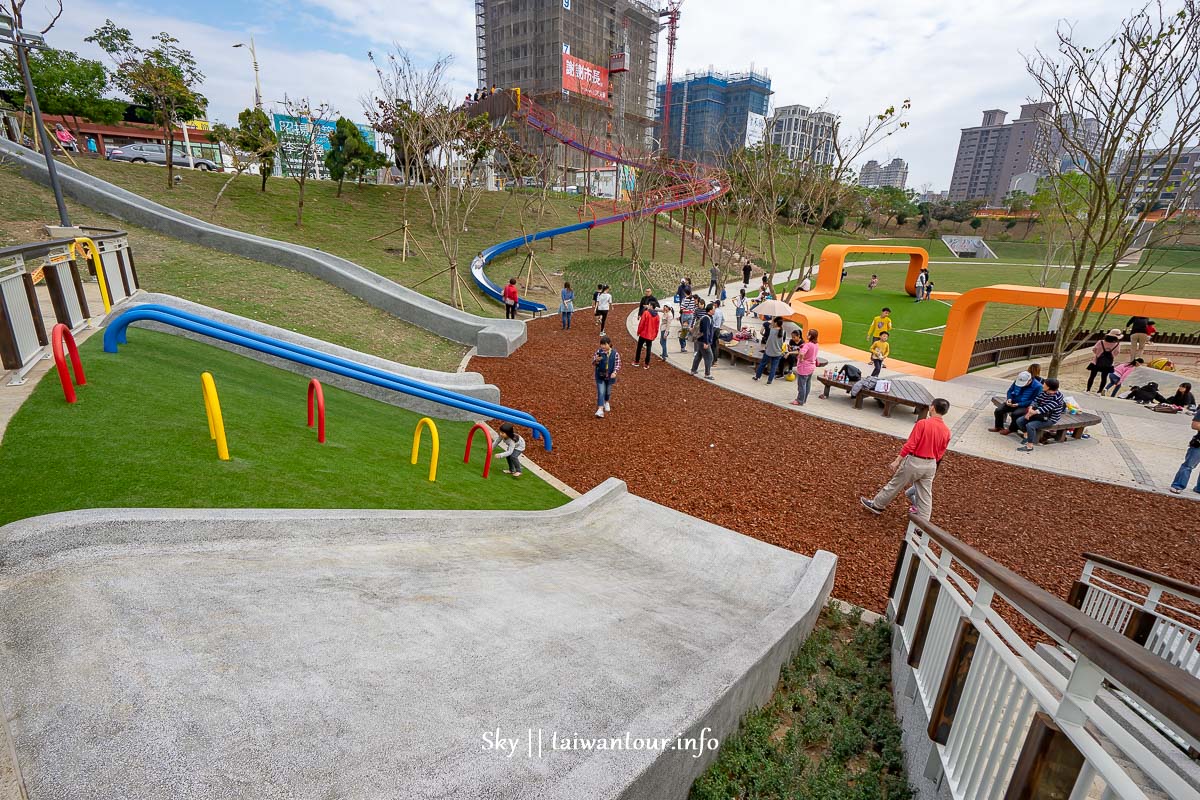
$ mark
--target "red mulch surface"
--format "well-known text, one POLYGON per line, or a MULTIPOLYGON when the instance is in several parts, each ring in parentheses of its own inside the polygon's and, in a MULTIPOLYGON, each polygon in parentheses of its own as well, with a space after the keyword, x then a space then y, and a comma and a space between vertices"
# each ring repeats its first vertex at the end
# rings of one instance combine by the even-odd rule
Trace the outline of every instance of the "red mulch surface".
MULTIPOLYGON (((578 491, 588 491, 612 475, 625 481, 636 495, 804 555, 823 548, 839 556, 834 596, 882 612, 897 549, 906 527, 907 506, 902 495, 878 518, 859 506, 859 495, 871 496, 889 479, 888 466, 901 444, 896 438, 802 414, 745 397, 660 362, 656 354, 648 371, 632 365, 636 343, 625 331, 630 305, 612 311, 608 328, 622 359, 611 415, 597 419, 591 357, 598 345, 598 331, 588 310, 575 313, 572 331, 561 331, 557 314, 528 323, 529 341, 507 359, 474 358, 469 365, 501 389, 503 403, 532 413, 552 431, 554 451, 547 453, 530 440, 529 457, 578 491)), ((1083 568, 1082 552, 1095 552, 1193 583, 1200 583, 1200 505, 1192 501, 1028 469, 952 452, 944 459, 935 482, 934 523, 1063 599, 1083 568)), ((669 341, 670 359, 692 358, 669 341)), ((794 382, 777 388, 782 396, 794 397, 794 382)))

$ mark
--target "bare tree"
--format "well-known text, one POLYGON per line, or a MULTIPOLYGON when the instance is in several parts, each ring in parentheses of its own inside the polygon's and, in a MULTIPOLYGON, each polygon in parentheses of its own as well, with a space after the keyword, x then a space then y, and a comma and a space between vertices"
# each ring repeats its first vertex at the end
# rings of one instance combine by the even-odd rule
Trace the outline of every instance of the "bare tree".
POLYGON ((808 228, 801 251, 799 234, 793 253, 793 270, 797 262, 806 270, 784 299, 789 301, 804 277, 810 277, 817 236, 832 216, 851 210, 858 189, 853 166, 874 146, 909 126, 906 116, 911 107, 911 101, 906 99, 898 106, 892 105, 865 120, 859 127, 847 130, 836 116, 831 123, 832 158, 827 158, 815 149, 802 154, 789 175, 791 182, 784 193, 808 228))
POLYGON ((463 282, 459 272, 461 234, 466 231, 484 191, 483 182, 475 179, 475 172, 494 151, 509 146, 511 140, 483 115, 473 117, 453 102, 447 74, 450 57, 439 59, 426 69, 418 68, 402 48, 381 63, 373 57, 379 83, 375 109, 368 112, 375 128, 404 141, 411 161, 408 167, 431 213, 431 224, 442 247, 447 267, 426 280, 448 272, 450 276, 449 303, 464 309, 463 282))
POLYGON ((309 98, 292 98, 285 95, 283 104, 290 119, 280 130, 277 144, 282 171, 293 179, 298 185, 298 198, 296 227, 302 226, 306 182, 323 163, 318 140, 325 132, 323 123, 337 114, 330 104, 324 103, 314 106, 309 98))
POLYGON ((1049 172, 1067 160, 1083 179, 1047 183, 1064 226, 1070 252, 1067 298, 1048 372, 1056 376, 1064 357, 1078 348, 1077 334, 1094 326, 1101 326, 1121 295, 1149 286, 1171 269, 1153 270, 1155 259, 1141 257, 1139 237, 1149 237, 1148 216, 1170 196, 1179 197, 1188 190, 1173 173, 1182 156, 1200 135, 1200 17, 1195 0, 1185 0, 1176 12, 1154 0, 1124 19, 1116 32, 1097 45, 1077 41, 1072 26, 1061 23, 1054 51, 1037 51, 1027 59, 1027 70, 1052 110, 1043 117, 1049 134, 1043 147, 1049 172))
MULTIPOLYGON (((24 10, 27 0, 8 0, 0 5, 0 9, 6 10, 14 21, 14 27, 21 29, 24 25, 24 10)), ((48 3, 45 9, 49 16, 47 23, 39 30, 40 34, 44 35, 56 24, 63 12, 63 5, 62 0, 55 0, 55 2, 48 3)))

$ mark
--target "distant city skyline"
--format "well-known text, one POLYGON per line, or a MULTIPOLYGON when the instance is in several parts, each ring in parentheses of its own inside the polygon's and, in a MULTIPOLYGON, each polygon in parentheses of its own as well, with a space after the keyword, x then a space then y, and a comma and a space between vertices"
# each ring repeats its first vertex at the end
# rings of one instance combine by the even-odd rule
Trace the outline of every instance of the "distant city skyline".
MULTIPOLYGON (((1034 89, 1024 70, 1024 54, 1053 45, 1054 27, 1061 18, 1076 23, 1075 34, 1099 42, 1135 5, 1128 0, 1017 0, 1013 3, 960 6, 933 0, 908 0, 887 6, 868 0, 822 0, 791 6, 764 0, 741 0, 734 13, 723 0, 688 0, 683 4, 675 66, 676 78, 691 70, 738 71, 749 65, 772 76, 773 106, 799 105, 837 111, 845 126, 857 126, 888 106, 912 99, 911 126, 863 155, 884 164, 902 153, 909 166, 908 187, 948 189, 961 129, 976 126, 982 108, 1019 108, 1034 89)), ((108 18, 129 28, 141 43, 158 31, 168 31, 193 52, 207 77, 201 91, 210 99, 210 119, 229 121, 253 102, 254 90, 249 52, 231 46, 254 35, 267 106, 290 95, 331 102, 343 115, 362 121, 362 98, 375 88, 375 74, 367 52, 386 53, 395 43, 406 47, 419 64, 452 54, 449 74, 460 97, 476 85, 474 3, 469 0, 280 0, 257 4, 217 0, 198 6, 185 4, 166 9, 148 0, 67 0, 65 14, 47 36, 50 45, 106 61, 102 53, 82 40, 108 18)), ((26 5, 27 27, 40 28, 46 12, 40 4, 26 5)), ((661 42, 658 80, 665 79, 665 34, 661 42)))

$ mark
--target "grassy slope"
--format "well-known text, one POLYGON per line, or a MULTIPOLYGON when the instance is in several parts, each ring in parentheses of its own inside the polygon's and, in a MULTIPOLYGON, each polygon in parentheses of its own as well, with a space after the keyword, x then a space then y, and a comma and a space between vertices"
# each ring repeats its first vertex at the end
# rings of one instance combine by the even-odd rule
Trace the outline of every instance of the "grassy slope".
MULTIPOLYGON (((233 182, 214 213, 212 202, 228 175, 183 171, 183 184, 168 191, 161 168, 83 158, 79 165, 90 173, 156 201, 220 225, 319 248, 351 260, 409 287, 446 267, 442 247, 429 223, 430 211, 420 191, 386 186, 344 186, 343 196, 337 199, 335 183, 312 180, 306 184, 304 225, 295 227, 298 185, 289 178, 270 178, 266 195, 259 192, 259 177, 244 175, 233 182), (403 235, 395 233, 373 242, 366 240, 400 227, 406 217, 410 220, 410 233, 422 249, 410 245, 410 257, 403 262, 399 254, 403 235)), ((474 286, 465 270, 473 256, 487 246, 528 233, 578 222, 582 197, 550 196, 545 217, 521 209, 528 195, 500 192, 484 194, 473 216, 473 222, 460 238, 459 260, 469 285, 474 286)), ((589 254, 586 234, 571 234, 537 246, 537 261, 553 283, 545 286, 535 271, 535 283, 544 285, 535 298, 551 300, 556 308, 560 286, 555 275, 571 261, 592 256, 616 256, 620 251, 621 233, 619 224, 593 230, 589 254)), ((518 273, 526 261, 523 252, 500 257, 488 271, 497 284, 518 273)), ((678 258, 680 243, 678 235, 659 229, 658 256, 678 258)), ((449 278, 443 275, 419 286, 419 291, 443 301, 449 298, 449 278)), ((502 305, 485 301, 483 312, 468 299, 468 310, 494 316, 502 315, 502 305)), ((688 262, 698 264, 701 252, 688 245, 688 262)))
POLYGON ((784 666, 773 698, 762 708, 746 714, 737 733, 724 742, 717 759, 694 784, 689 795, 692 800, 725 800, 729 798, 851 800, 904 800, 910 796, 904 769, 899 726, 895 717, 890 688, 890 627, 884 620, 870 625, 831 606, 824 610, 815 629, 793 660, 784 666))
MULTIPOLYGON (((397 319, 316 278, 301 273, 191 245, 118 221, 69 201, 72 221, 104 227, 122 227, 131 233, 140 279, 145 289, 167 293, 401 362, 433 369, 455 370, 467 348, 397 319)), ((50 190, 24 179, 10 169, 0 169, 0 244, 13 244, 45 238, 41 226, 58 218, 50 190)))
POLYGON ((7 492, 0 506, 0 524, 42 513, 92 507, 482 508, 543 509, 561 505, 567 498, 528 471, 518 482, 502 474, 503 462, 494 463, 492 477, 482 480, 482 444, 469 465, 461 463, 468 423, 438 422, 442 451, 436 483, 426 481, 430 455, 429 435, 425 433, 419 465, 408 463, 417 414, 331 387, 324 389, 328 415, 327 444, 318 445, 315 431, 305 427, 305 378, 183 338, 134 329, 118 355, 103 354, 99 336, 90 338, 81 349, 88 384, 78 388, 79 403, 66 405, 55 374, 48 374, 12 419, 0 448, 0 475, 43 476, 43 484, 29 491, 7 492), (206 370, 214 374, 233 460, 221 463, 208 433, 198 376, 206 370))

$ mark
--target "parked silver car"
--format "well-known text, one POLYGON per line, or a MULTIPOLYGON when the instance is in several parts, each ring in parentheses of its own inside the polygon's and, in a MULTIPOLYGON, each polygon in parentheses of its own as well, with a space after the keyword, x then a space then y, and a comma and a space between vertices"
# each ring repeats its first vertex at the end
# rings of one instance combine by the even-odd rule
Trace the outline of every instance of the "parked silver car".
MULTIPOLYGON (((148 163, 162 165, 166 165, 166 149, 163 144, 145 143, 132 144, 106 148, 106 158, 110 160, 137 163, 148 163)), ((208 159, 193 156, 193 162, 196 169, 204 171, 216 171, 220 168, 216 163, 208 159)), ((173 162, 176 167, 188 167, 187 153, 181 148, 177 147, 173 149, 173 162)))

